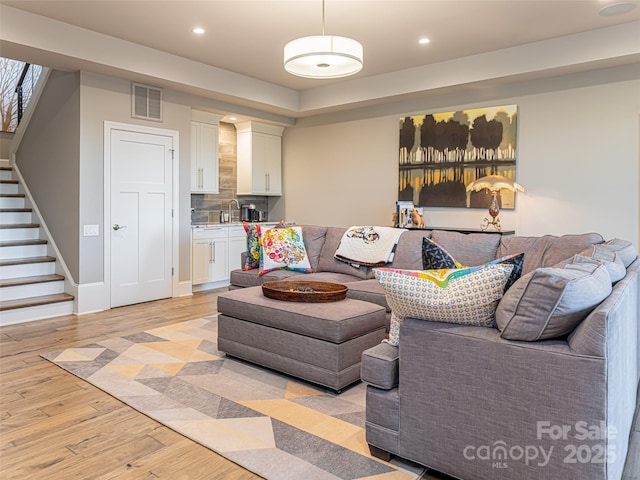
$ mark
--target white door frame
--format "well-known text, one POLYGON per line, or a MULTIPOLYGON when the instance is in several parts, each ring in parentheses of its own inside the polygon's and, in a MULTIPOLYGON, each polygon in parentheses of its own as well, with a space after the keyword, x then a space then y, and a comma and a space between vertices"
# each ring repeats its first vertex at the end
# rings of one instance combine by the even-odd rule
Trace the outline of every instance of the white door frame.
POLYGON ((179 177, 179 131, 109 121, 104 121, 104 211, 103 231, 104 241, 104 273, 105 295, 105 309, 111 309, 111 240, 109 220, 110 220, 111 207, 110 203, 111 199, 111 130, 120 130, 172 137, 173 143, 172 176, 173 174, 172 191, 172 258, 171 262, 173 271, 172 280, 172 297, 179 297, 179 177))

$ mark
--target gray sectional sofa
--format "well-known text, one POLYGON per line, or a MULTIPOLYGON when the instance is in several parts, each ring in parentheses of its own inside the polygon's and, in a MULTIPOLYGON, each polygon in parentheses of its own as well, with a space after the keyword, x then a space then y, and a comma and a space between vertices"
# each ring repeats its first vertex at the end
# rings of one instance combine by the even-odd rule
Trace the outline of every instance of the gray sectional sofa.
MULTIPOLYGON (((538 341, 507 340, 499 329, 434 322, 407 317, 400 325, 400 346, 382 343, 364 352, 360 376, 367 384, 366 437, 373 453, 381 457, 396 455, 464 480, 510 479, 582 479, 621 479, 637 397, 637 388, 640 375, 639 337, 640 287, 640 263, 633 246, 625 251, 623 277, 613 284, 609 293, 569 334, 538 341)), ((394 260, 387 266, 400 269, 422 270, 422 239, 429 236, 463 265, 479 265, 509 254, 525 252, 522 282, 551 267, 564 268, 576 255, 604 242, 602 236, 592 233, 579 235, 524 237, 484 233, 467 235, 449 231, 407 231, 399 239, 394 260)), ((348 297, 381 305, 390 313, 384 292, 370 267, 356 268, 333 259, 345 227, 304 226, 304 240, 314 273, 304 274, 305 278, 343 283, 349 287, 348 297)), ((237 270, 231 273, 231 289, 258 286, 264 281, 286 279, 301 273, 279 270, 259 277, 256 270, 237 270)), ((529 310, 548 308, 542 295, 539 305, 528 305, 529 310)), ((511 309, 523 306, 511 299, 511 309)))

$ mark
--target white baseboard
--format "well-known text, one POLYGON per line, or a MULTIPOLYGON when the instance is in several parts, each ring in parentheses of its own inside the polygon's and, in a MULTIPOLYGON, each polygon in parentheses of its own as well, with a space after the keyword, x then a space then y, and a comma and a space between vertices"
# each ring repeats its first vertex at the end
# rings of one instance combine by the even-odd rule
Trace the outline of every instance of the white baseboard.
POLYGON ((93 283, 81 284, 77 286, 76 307, 76 314, 81 315, 103 311, 109 308, 105 304, 105 286, 104 282, 95 282, 93 283))

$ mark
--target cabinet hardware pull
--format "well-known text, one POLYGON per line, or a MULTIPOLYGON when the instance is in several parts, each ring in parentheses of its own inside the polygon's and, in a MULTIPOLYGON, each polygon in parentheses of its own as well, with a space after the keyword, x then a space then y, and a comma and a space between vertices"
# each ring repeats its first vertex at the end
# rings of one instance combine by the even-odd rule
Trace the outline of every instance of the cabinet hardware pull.
POLYGON ((214 263, 215 263, 215 241, 213 242, 211 242, 211 262, 214 263))

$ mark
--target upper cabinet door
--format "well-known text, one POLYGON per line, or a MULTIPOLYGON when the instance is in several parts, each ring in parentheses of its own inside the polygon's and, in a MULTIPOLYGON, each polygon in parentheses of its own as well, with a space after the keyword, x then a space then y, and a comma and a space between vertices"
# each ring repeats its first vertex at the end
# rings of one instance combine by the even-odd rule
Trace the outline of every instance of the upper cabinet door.
POLYGON ((191 191, 194 193, 211 193, 215 194, 219 193, 219 181, 218 174, 219 170, 218 139, 218 126, 210 124, 191 121, 191 191))
POLYGON ((278 196, 282 195, 282 170, 281 166, 282 158, 282 135, 283 127, 261 124, 254 122, 244 122, 236 125, 237 133, 237 162, 238 167, 237 190, 239 195, 253 195, 278 196))

